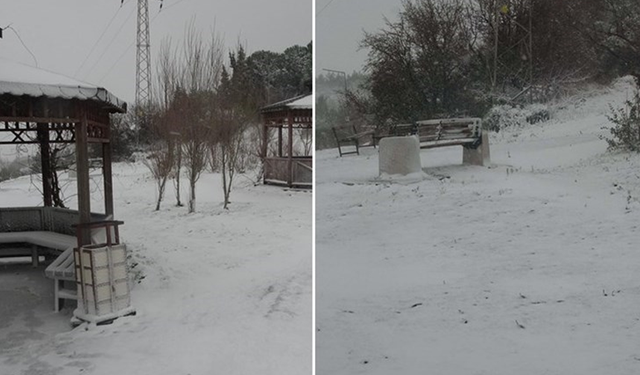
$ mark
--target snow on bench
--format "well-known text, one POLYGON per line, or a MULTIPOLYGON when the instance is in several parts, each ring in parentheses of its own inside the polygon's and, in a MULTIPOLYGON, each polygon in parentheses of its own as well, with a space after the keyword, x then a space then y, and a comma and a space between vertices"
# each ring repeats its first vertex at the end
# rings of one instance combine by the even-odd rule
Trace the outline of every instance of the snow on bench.
POLYGON ((70 247, 73 247, 76 243, 76 238, 73 236, 47 231, 27 231, 23 232, 0 232, 0 244, 32 244, 32 249, 33 265, 38 266, 38 257, 37 248, 40 247, 63 251, 70 247))
POLYGON ((45 269, 45 276, 54 280, 54 311, 60 311, 60 299, 68 299, 77 300, 77 290, 64 288, 64 281, 75 281, 74 246, 68 248, 59 256, 45 269))

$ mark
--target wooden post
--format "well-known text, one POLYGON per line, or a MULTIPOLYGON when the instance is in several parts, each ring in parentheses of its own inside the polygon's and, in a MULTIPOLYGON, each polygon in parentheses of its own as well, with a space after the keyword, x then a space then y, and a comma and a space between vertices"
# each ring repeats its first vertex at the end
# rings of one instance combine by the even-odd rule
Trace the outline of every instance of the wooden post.
POLYGON ((293 117, 291 111, 288 111, 288 127, 289 125, 288 132, 288 143, 289 141, 288 150, 288 181, 287 181, 290 188, 293 184, 293 117))
MULTIPOLYGON (((88 156, 88 142, 87 129, 88 127, 86 110, 83 105, 81 111, 80 122, 75 124, 75 139, 76 155, 77 177, 77 186, 78 208, 80 217, 79 224, 89 223, 91 221, 90 212, 90 190, 89 179, 88 156)), ((88 231, 81 236, 83 244, 90 244, 90 237, 88 231)))
POLYGON ((278 155, 279 157, 283 157, 283 125, 280 125, 278 128, 278 155))
POLYGON ((263 117, 263 131, 262 148, 261 153, 262 151, 263 165, 263 184, 266 184, 267 168, 268 168, 267 161, 267 153, 269 138, 269 128, 267 125, 267 121, 265 117, 263 117))
POLYGON ((44 123, 37 123, 37 137, 39 142, 41 161, 41 167, 43 202, 45 207, 52 207, 53 204, 52 199, 52 174, 50 156, 50 150, 49 137, 48 124, 44 123))
POLYGON ((114 212, 113 195, 112 174, 112 170, 111 143, 102 143, 103 169, 104 198, 105 206, 105 214, 113 216, 114 212))

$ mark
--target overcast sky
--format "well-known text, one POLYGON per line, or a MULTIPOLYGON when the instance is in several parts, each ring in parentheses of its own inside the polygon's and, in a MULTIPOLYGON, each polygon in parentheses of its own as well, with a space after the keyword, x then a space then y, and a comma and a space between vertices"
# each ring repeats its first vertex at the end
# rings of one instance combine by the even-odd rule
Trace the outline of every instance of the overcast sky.
MULTIPOLYGON (((105 87, 115 95, 126 101, 133 101, 135 94, 135 62, 136 0, 125 0, 121 8, 121 0, 23 0, 17 1, 1 0, 0 27, 12 26, 36 57, 39 67, 105 87), (94 45, 97 46, 85 62, 94 45), (99 36, 107 30, 98 44, 99 36)), ((312 0, 164 0, 162 11, 159 10, 161 0, 149 0, 149 11, 150 15, 152 72, 154 58, 162 39, 170 35, 175 43, 182 39, 185 24, 194 16, 197 27, 207 34, 214 27, 225 39, 227 46, 233 47, 239 38, 247 47, 250 52, 263 49, 279 52, 294 44, 306 45, 312 39, 312 0)), ((0 40, 0 57, 35 66, 34 60, 11 30, 5 30, 4 38, 0 40)))
POLYGON ((361 70, 367 56, 367 50, 358 51, 359 44, 363 37, 363 30, 370 32, 378 30, 384 26, 383 16, 395 21, 401 4, 401 0, 316 0, 316 73, 321 74, 325 68, 349 72, 361 70))

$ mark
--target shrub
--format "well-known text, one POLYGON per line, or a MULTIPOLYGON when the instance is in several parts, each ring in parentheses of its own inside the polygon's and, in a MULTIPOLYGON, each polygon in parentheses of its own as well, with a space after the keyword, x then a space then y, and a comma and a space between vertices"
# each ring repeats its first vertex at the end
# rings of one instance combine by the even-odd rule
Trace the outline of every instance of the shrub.
POLYGON ((542 104, 533 104, 522 107, 507 105, 501 105, 495 106, 489 110, 483 121, 484 126, 487 130, 498 132, 507 128, 519 128, 524 127, 528 124, 534 124, 550 120, 550 112, 547 106, 542 104))
POLYGON ((608 128, 612 137, 600 137, 606 140, 610 150, 617 149, 640 152, 640 92, 636 90, 633 98, 625 101, 625 106, 621 108, 614 108, 610 105, 611 114, 606 117, 613 123, 613 127, 608 128))

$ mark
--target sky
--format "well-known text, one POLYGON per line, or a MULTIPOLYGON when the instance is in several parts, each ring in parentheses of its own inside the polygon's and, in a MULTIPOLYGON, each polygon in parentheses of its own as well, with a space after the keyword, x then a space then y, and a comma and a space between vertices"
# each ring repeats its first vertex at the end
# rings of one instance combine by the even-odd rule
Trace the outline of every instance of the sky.
MULTIPOLYGON (((0 27, 4 28, 9 25, 16 31, 26 46, 26 49, 12 30, 5 30, 4 36, 0 41, 0 57, 30 65, 37 65, 42 68, 104 87, 123 100, 133 102, 135 97, 135 70, 136 0, 125 0, 121 7, 121 0, 23 0, 17 1, 1 0, 0 27)), ((197 28, 207 35, 214 28, 225 40, 227 47, 234 47, 240 40, 248 51, 267 50, 279 52, 294 44, 306 45, 312 40, 312 0, 165 0, 160 11, 160 0, 149 0, 152 72, 154 71, 154 60, 162 40, 167 37, 171 38, 174 45, 182 40, 186 23, 194 17, 197 28)))
POLYGON ((331 69, 348 72, 361 71, 367 56, 367 50, 358 50, 365 31, 374 32, 384 27, 384 17, 395 20, 400 9, 401 0, 316 0, 316 74, 322 74, 324 69, 331 69))

